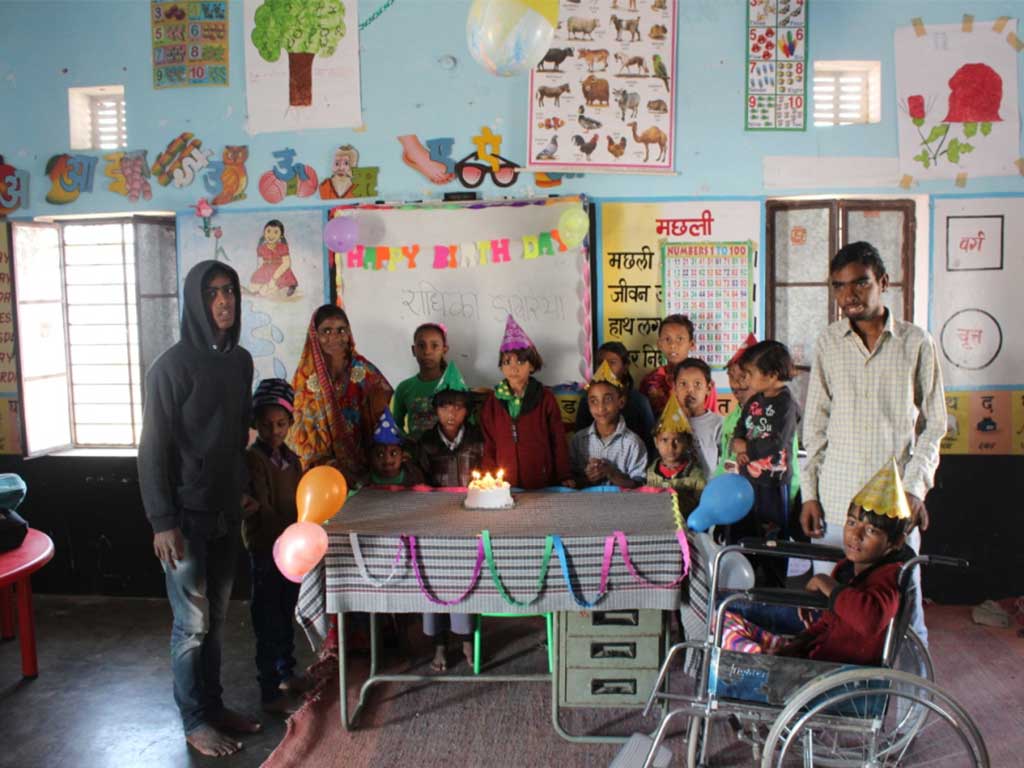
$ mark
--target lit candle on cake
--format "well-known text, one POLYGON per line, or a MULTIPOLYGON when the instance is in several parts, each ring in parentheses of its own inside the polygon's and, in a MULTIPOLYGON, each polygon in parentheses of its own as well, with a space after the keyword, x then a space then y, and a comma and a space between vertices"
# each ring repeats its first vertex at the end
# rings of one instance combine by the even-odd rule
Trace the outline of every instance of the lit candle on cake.
POLYGON ((488 472, 481 476, 480 472, 475 470, 471 473, 473 478, 469 484, 464 505, 469 508, 486 509, 493 509, 508 508, 514 505, 510 492, 510 485, 504 479, 504 471, 500 468, 495 476, 488 472))

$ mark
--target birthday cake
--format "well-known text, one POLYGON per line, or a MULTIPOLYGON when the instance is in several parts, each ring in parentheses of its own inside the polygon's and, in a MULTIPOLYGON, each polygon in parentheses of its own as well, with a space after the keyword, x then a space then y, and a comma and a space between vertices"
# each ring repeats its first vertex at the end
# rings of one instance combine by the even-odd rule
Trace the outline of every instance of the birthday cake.
POLYGON ((514 503, 510 491, 510 484, 503 480, 503 471, 499 470, 496 477, 492 476, 489 472, 482 477, 478 471, 473 471, 473 478, 468 487, 464 507, 471 509, 505 509, 513 507, 514 503))

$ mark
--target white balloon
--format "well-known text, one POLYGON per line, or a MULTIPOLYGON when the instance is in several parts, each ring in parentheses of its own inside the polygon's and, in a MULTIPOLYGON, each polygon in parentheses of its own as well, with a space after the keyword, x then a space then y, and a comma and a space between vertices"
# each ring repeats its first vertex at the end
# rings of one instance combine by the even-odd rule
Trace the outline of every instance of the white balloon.
POLYGON ((474 0, 467 18, 467 46, 474 59, 492 74, 503 77, 509 77, 527 73, 545 56, 553 39, 554 29, 545 17, 517 0, 474 0))

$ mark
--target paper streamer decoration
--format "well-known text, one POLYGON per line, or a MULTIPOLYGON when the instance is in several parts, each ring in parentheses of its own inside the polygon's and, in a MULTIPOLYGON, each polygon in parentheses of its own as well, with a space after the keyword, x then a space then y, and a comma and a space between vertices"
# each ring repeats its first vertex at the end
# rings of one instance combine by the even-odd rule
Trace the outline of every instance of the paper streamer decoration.
POLYGON ((581 273, 581 301, 582 305, 581 316, 581 345, 583 352, 583 360, 580 366, 581 379, 588 382, 593 369, 593 336, 591 302, 591 272, 589 254, 583 261, 581 273))
POLYGON ((417 582, 423 595, 430 601, 438 605, 451 606, 456 605, 466 599, 475 587, 479 580, 485 558, 482 539, 478 541, 476 561, 470 583, 464 592, 458 597, 449 601, 442 600, 433 595, 427 586, 422 576, 418 559, 417 536, 407 536, 410 553, 410 557, 417 582))
POLYGON ((382 581, 375 579, 369 572, 359 542, 358 533, 350 532, 349 539, 355 563, 362 578, 368 583, 377 588, 383 588, 399 575, 401 569, 405 562, 406 547, 405 536, 399 536, 398 546, 393 561, 391 570, 387 577, 382 581))
POLYGON ((495 586, 502 598, 510 605, 516 607, 527 607, 533 604, 542 594, 546 580, 554 545, 552 536, 548 535, 545 540, 545 546, 537 582, 537 590, 531 599, 524 601, 519 601, 510 596, 502 583, 493 555, 490 532, 486 529, 481 532, 481 539, 488 568, 495 586))

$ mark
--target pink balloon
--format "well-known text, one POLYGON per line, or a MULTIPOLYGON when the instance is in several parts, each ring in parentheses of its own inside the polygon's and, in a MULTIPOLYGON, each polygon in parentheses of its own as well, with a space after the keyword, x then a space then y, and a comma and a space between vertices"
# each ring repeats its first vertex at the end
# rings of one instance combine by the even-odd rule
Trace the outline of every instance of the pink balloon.
POLYGON ((346 253, 356 245, 358 237, 358 225, 352 217, 337 217, 330 220, 324 228, 324 242, 331 251, 338 253, 346 253))
POLYGON ((328 535, 321 525, 309 522, 298 522, 288 526, 275 542, 273 549, 273 559, 281 574, 294 583, 300 583, 305 575, 317 565, 327 552, 328 546, 328 535))

